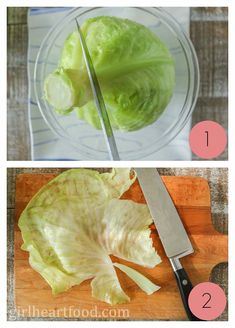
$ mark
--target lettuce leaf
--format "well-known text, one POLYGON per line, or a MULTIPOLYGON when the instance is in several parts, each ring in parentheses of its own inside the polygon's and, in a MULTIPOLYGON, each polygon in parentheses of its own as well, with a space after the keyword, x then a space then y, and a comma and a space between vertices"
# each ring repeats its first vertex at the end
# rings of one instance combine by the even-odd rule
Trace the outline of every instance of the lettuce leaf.
POLYGON ((131 279, 135 281, 138 286, 145 292, 149 295, 150 295, 156 291, 157 291, 161 288, 160 287, 154 284, 148 279, 144 276, 135 270, 125 265, 118 263, 114 263, 114 266, 118 268, 123 272, 127 274, 131 279))
MULTIPOLYGON (((84 169, 72 169, 63 173, 51 181, 34 196, 20 216, 19 224, 24 242, 21 249, 29 252, 29 263, 51 286, 53 295, 67 290, 74 285, 78 285, 85 280, 91 279, 92 295, 96 298, 111 304, 123 303, 128 302, 129 298, 122 289, 116 274, 110 255, 114 255, 122 259, 141 265, 152 268, 161 261, 152 244, 149 226, 152 221, 147 205, 136 203, 130 200, 120 200, 120 196, 129 188, 136 178, 135 172, 131 178, 129 169, 114 169, 109 173, 100 173, 94 170, 84 169)), ((125 271, 119 264, 119 268, 128 274, 133 276, 138 285, 147 292, 159 290, 157 286, 145 279, 140 278, 140 274, 131 269, 125 271)))

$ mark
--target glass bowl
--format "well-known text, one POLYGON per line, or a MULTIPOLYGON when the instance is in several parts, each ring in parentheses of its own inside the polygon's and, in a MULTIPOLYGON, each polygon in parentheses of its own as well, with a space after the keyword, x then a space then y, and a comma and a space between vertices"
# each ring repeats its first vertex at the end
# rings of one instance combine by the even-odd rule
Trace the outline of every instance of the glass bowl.
POLYGON ((58 65, 62 49, 64 42, 68 35, 76 29, 75 18, 77 17, 81 25, 87 19, 92 17, 105 15, 131 19, 145 25, 165 43, 170 51, 175 61, 176 77, 176 81, 173 95, 171 100, 164 112, 156 122, 137 131, 131 132, 126 132, 114 131, 116 141, 121 160, 144 160, 146 156, 150 155, 155 153, 175 138, 186 124, 190 117, 195 106, 198 94, 199 86, 199 68, 196 54, 193 46, 189 38, 180 25, 172 16, 162 9, 158 8, 116 7, 100 7, 98 8, 75 8, 68 12, 49 32, 42 43, 36 61, 34 75, 34 85, 37 102, 42 115, 49 126, 56 134, 75 147, 78 153, 78 159, 83 160, 108 160, 109 158, 106 144, 102 132, 95 129, 85 122, 79 120, 74 112, 67 116, 58 115, 44 98, 43 83, 48 74, 52 72, 58 65))

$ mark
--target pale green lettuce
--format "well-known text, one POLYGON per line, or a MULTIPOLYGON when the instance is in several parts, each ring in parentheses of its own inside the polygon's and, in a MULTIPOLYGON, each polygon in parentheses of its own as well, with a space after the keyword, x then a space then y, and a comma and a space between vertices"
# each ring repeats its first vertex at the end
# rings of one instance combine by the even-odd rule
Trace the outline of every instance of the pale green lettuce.
MULTIPOLYGON (((156 121, 169 103, 173 92, 175 76, 174 64, 171 54, 163 42, 146 27, 134 21, 114 17, 102 16, 92 18, 85 21, 81 28, 99 81, 111 123, 114 129, 125 131, 132 131, 137 130, 156 121)), ((65 42, 58 67, 45 81, 45 96, 48 101, 58 112, 67 114, 67 111, 75 110, 79 119, 85 120, 97 129, 101 128, 99 119, 93 98, 77 30, 69 35, 65 42)))
POLYGON ((135 175, 130 178, 130 169, 114 169, 109 173, 99 173, 95 170, 81 169, 72 169, 61 174, 46 185, 33 197, 20 217, 19 224, 24 242, 22 249, 29 252, 29 261, 31 266, 42 275, 51 287, 54 294, 65 291, 74 285, 78 285, 85 280, 91 279, 92 295, 96 298, 111 304, 124 303, 130 300, 122 289, 114 269, 114 265, 126 273, 148 294, 158 290, 158 287, 134 270, 120 264, 113 264, 110 257, 111 254, 134 263, 151 268, 161 261, 152 244, 149 226, 152 221, 147 205, 136 203, 130 200, 120 200, 120 196, 127 190, 135 180, 135 175))

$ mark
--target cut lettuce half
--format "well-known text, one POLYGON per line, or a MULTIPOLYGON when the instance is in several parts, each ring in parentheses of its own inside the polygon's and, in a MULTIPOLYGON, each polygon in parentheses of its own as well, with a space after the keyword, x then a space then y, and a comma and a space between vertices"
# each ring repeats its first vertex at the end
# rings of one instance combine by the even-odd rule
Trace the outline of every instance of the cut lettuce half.
POLYGON ((147 294, 157 291, 158 287, 134 270, 120 264, 113 264, 110 255, 114 255, 122 259, 151 268, 162 261, 153 246, 149 226, 152 221, 147 205, 136 203, 130 200, 120 200, 120 196, 132 185, 136 177, 135 173, 130 177, 130 169, 114 169, 109 173, 100 173, 94 170, 82 169, 72 169, 61 174, 46 185, 33 197, 20 217, 19 224, 24 242, 21 249, 29 252, 29 261, 32 268, 39 272, 52 288, 53 295, 67 290, 74 285, 78 285, 85 280, 91 279, 92 296, 110 304, 126 303, 130 300, 121 287, 115 270, 114 265, 131 277, 147 294))

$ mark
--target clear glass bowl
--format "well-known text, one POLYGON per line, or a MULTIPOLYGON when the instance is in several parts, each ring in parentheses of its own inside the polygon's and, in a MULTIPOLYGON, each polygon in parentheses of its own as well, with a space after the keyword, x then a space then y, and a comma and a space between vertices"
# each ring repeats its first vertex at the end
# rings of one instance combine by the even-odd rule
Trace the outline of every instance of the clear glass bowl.
POLYGON ((95 129, 85 122, 79 120, 73 112, 67 116, 61 116, 54 111, 44 98, 43 83, 47 75, 57 67, 64 42, 68 35, 76 29, 75 18, 79 19, 80 25, 87 19, 92 17, 105 15, 131 19, 145 25, 165 43, 170 51, 175 61, 176 77, 176 81, 173 96, 170 103, 157 121, 151 125, 134 132, 126 132, 114 131, 116 141, 121 160, 144 160, 145 157, 156 152, 166 145, 178 135, 189 119, 195 106, 198 94, 199 86, 199 68, 196 54, 193 46, 189 38, 176 20, 164 10, 159 8, 111 7, 103 8, 79 8, 73 9, 49 31, 40 48, 35 65, 34 80, 36 99, 42 115, 49 126, 56 134, 71 144, 77 149, 79 160, 109 160, 108 153, 102 132, 95 129))

